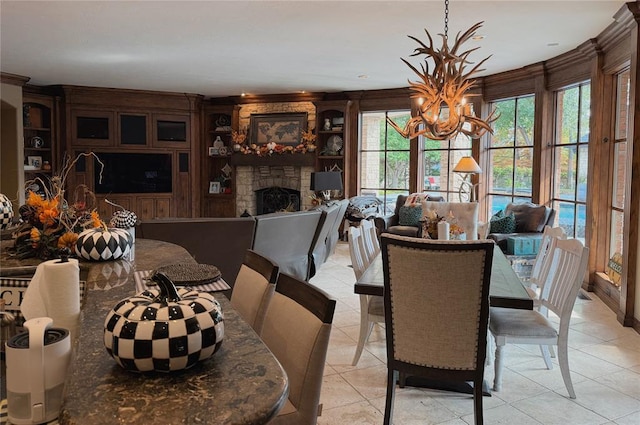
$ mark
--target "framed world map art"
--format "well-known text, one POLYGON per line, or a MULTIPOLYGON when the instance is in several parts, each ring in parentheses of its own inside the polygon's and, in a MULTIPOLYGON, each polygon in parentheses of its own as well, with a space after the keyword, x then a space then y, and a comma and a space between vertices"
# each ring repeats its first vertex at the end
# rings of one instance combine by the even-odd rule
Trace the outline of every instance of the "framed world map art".
POLYGON ((307 124, 307 113, 275 113, 271 114, 252 114, 250 118, 250 144, 261 145, 271 143, 294 146, 301 143, 302 132, 306 130, 307 124))

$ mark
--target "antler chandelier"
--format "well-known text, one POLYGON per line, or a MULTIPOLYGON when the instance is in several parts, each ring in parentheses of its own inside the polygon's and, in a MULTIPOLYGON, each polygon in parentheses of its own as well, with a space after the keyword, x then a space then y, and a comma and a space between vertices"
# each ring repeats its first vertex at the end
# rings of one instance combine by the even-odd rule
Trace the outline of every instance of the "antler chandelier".
POLYGON ((412 117, 402 129, 388 117, 387 122, 405 138, 414 138, 422 135, 430 139, 437 140, 451 139, 462 133, 472 138, 478 138, 486 132, 494 133, 490 125, 498 118, 494 109, 485 121, 474 115, 471 104, 465 101, 466 92, 474 86, 475 80, 468 79, 473 75, 485 69, 478 69, 490 56, 481 61, 467 72, 467 65, 473 63, 468 60, 468 56, 479 47, 458 53, 464 43, 475 36, 476 30, 480 28, 483 22, 477 23, 462 34, 458 33, 452 48, 448 47, 448 22, 449 0, 445 0, 445 21, 444 34, 439 34, 443 40, 442 47, 438 49, 434 48, 432 38, 425 28, 425 32, 428 38, 428 45, 413 36, 408 36, 420 45, 411 56, 425 55, 424 63, 418 69, 401 57, 402 61, 421 79, 415 82, 409 81, 412 98, 418 98, 420 102, 416 116, 412 117), (434 69, 430 73, 429 58, 434 62, 434 69))

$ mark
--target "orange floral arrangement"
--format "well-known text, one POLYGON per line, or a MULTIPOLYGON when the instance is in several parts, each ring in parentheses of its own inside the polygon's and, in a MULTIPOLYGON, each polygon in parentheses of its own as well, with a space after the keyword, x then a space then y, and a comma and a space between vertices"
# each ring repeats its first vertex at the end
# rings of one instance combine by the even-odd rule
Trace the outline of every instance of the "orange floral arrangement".
POLYGON ((316 138, 312 130, 302 131, 301 141, 302 142, 295 146, 289 145, 285 145, 272 142, 260 145, 254 144, 246 145, 242 145, 239 152, 242 154, 252 154, 260 156, 269 156, 275 154, 283 154, 306 153, 315 151, 316 147, 314 143, 316 138))
MULTIPOLYGON (((44 260, 58 257, 63 249, 68 254, 73 252, 79 233, 86 229, 100 227, 103 223, 95 209, 96 201, 95 195, 84 185, 79 185, 75 191, 75 199, 73 203, 69 203, 64 197, 64 182, 69 171, 74 165, 79 157, 72 161, 67 161, 60 176, 53 176, 49 182, 38 181, 39 185, 44 188, 41 194, 29 190, 25 204, 20 207, 19 211, 21 222, 14 234, 15 242, 12 252, 19 258, 29 258, 34 257, 44 260)), ((28 181, 27 188, 35 182, 28 181)), ((84 156, 96 154, 80 154, 84 156)))

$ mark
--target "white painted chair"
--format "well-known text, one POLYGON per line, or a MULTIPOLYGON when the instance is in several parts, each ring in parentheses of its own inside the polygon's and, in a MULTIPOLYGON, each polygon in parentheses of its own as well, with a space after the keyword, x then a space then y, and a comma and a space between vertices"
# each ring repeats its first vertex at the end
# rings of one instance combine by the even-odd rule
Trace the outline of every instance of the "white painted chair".
POLYGON ((377 234, 376 228, 372 220, 361 220, 360 224, 360 228, 365 251, 367 257, 370 263, 380 252, 380 246, 377 234))
POLYGON ((554 239, 566 239, 566 235, 564 231, 561 227, 557 227, 553 228, 549 226, 545 226, 542 237, 539 250, 533 264, 529 280, 526 283, 530 286, 526 289, 534 300, 534 305, 539 305, 540 303, 539 297, 543 287, 542 283, 546 277, 551 261, 550 261, 552 257, 550 253, 554 244, 554 239))
POLYGON ((545 364, 549 370, 553 367, 548 349, 548 345, 557 345, 560 368, 565 385, 571 398, 576 398, 570 375, 567 347, 569 326, 572 311, 585 274, 588 260, 588 249, 579 241, 575 239, 562 240, 556 238, 555 246, 552 250, 549 271, 543 285, 544 289, 541 299, 541 305, 553 312, 561 319, 557 328, 540 311, 502 308, 491 308, 489 328, 495 339, 496 345, 494 391, 500 391, 502 381, 502 369, 504 361, 503 347, 508 343, 540 345, 545 364))
MULTIPOLYGON (((353 366, 357 365, 362 353, 364 347, 373 329, 374 323, 384 323, 384 310, 382 297, 360 294, 360 310, 361 314, 360 323, 360 331, 356 351, 352 363, 353 366)), ((362 232, 362 226, 358 227, 349 227, 348 240, 352 264, 356 278, 360 278, 369 264, 364 251, 364 246, 362 232)))

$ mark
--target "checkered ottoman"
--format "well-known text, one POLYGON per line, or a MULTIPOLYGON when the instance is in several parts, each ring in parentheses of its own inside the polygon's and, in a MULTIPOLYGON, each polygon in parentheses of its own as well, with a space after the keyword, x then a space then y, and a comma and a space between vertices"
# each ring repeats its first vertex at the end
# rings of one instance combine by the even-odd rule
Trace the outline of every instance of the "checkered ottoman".
POLYGON ((155 371, 168 372, 189 368, 199 361, 209 358, 220 348, 224 334, 224 321, 220 305, 211 294, 181 288, 177 291, 181 299, 175 302, 163 303, 155 301, 161 291, 154 289, 150 289, 130 298, 125 299, 116 305, 106 318, 104 328, 104 343, 107 350, 120 366, 127 370, 139 372, 155 371))

